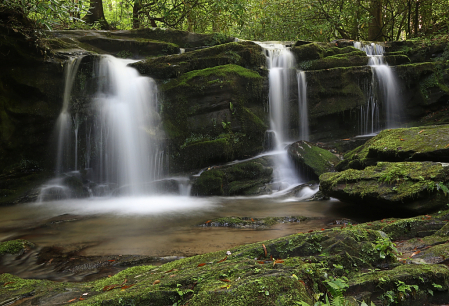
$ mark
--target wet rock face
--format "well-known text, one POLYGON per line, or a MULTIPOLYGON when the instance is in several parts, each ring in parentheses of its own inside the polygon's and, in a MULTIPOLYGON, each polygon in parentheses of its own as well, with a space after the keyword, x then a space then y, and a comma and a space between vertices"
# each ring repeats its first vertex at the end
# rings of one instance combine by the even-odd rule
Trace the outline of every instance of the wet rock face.
POLYGON ((271 157, 263 157, 231 165, 218 167, 214 167, 201 173, 200 177, 196 180, 192 187, 192 194, 201 196, 222 195, 254 195, 267 194, 271 193, 271 189, 267 184, 272 180, 273 170, 273 161, 271 157))
POLYGON ((172 171, 189 170, 253 156, 263 150, 263 142, 266 129, 264 106, 268 95, 265 85, 266 79, 255 72, 237 65, 224 65, 189 72, 159 87, 162 97, 162 120, 169 144, 171 155, 170 167, 172 171))
POLYGON ((312 143, 305 141, 299 141, 292 144, 288 147, 287 151, 289 155, 293 160, 297 168, 301 173, 303 178, 310 179, 317 179, 322 174, 326 172, 333 172, 336 164, 341 160, 338 157, 326 150, 320 148, 316 146, 312 143))
POLYGON ((405 212, 421 213, 431 211, 445 207, 448 198, 449 168, 449 164, 429 162, 400 162, 396 163, 384 162, 380 162, 375 166, 368 167, 362 170, 349 169, 338 173, 326 173, 320 176, 320 189, 326 195, 337 198, 345 202, 368 206, 374 205, 382 209, 386 209, 395 210, 400 209, 405 212))

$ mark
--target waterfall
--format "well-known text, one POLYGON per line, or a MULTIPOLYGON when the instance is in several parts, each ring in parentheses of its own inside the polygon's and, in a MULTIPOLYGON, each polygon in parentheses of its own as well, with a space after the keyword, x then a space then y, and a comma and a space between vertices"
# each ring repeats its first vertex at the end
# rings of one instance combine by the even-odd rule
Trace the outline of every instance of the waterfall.
POLYGON ((66 158, 69 152, 67 151, 71 145, 66 142, 70 139, 71 123, 71 118, 69 113, 68 113, 70 97, 75 79, 82 57, 78 57, 76 58, 70 58, 68 62, 66 63, 64 72, 65 78, 64 90, 63 97, 63 103, 61 111, 56 124, 56 128, 58 136, 58 143, 56 159, 56 173, 58 174, 62 173, 64 167, 63 162, 66 158))
POLYGON ((110 187, 116 188, 115 194, 136 196, 153 193, 151 182, 163 175, 164 150, 159 149, 161 145, 156 132, 158 122, 157 105, 157 87, 153 79, 140 76, 135 69, 126 65, 134 61, 119 59, 107 55, 101 57, 91 73, 93 83, 90 87, 98 89, 85 105, 80 106, 80 102, 70 96, 72 91, 81 59, 71 59, 66 65, 65 74, 66 78, 62 110, 57 122, 57 149, 56 172, 59 176, 43 186, 39 200, 46 200, 46 194, 51 199, 57 198, 74 196, 70 190, 74 186, 79 189, 82 181, 85 189, 101 190, 98 195, 104 195, 111 191, 110 187), (89 182, 89 187, 85 186, 85 181, 89 182), (86 135, 83 140, 81 135, 86 135))
POLYGON ((279 154, 275 155, 274 182, 278 184, 280 190, 299 184, 300 180, 290 159, 285 148, 291 140, 289 139, 290 119, 290 113, 291 94, 290 90, 292 82, 295 77, 295 61, 294 56, 285 45, 276 43, 258 43, 264 48, 267 59, 267 66, 269 70, 269 105, 270 127, 274 134, 275 142, 275 149, 279 154))
POLYGON ((307 102, 307 87, 306 76, 305 71, 297 71, 298 94, 299 116, 299 130, 300 140, 304 140, 309 141, 308 109, 307 102))
POLYGON ((365 52, 369 58, 368 64, 371 68, 373 77, 368 92, 368 99, 366 105, 361 110, 361 133, 365 134, 377 132, 382 126, 386 128, 396 128, 400 123, 400 106, 401 104, 397 79, 393 71, 385 61, 383 54, 385 50, 381 45, 372 43, 368 45, 364 45, 360 42, 354 42, 354 47, 365 52), (385 124, 381 126, 379 110, 384 108, 385 116, 385 124))

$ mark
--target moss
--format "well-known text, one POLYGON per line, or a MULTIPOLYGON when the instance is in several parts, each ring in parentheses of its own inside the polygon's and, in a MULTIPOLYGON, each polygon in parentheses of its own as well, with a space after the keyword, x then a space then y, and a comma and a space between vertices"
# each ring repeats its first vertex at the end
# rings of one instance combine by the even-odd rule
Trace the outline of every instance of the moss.
POLYGON ((262 48, 255 43, 245 42, 234 42, 213 47, 197 50, 179 55, 175 57, 170 57, 150 58, 130 65, 134 67, 142 74, 148 75, 154 78, 162 79, 166 79, 178 77, 183 74, 195 70, 200 70, 228 64, 233 64, 259 71, 261 66, 265 65, 266 60, 262 52, 262 48))
POLYGON ((344 200, 357 203, 362 200, 365 202, 381 205, 401 205, 410 209, 415 209, 423 211, 433 209, 440 207, 446 203, 446 198, 443 191, 438 189, 438 182, 449 182, 449 167, 444 167, 441 163, 423 162, 404 162, 398 163, 380 162, 375 166, 368 167, 363 170, 357 170, 351 169, 337 173, 326 173, 320 176, 320 188, 324 194, 344 200))
POLYGON ((289 146, 288 151, 289 156, 293 159, 297 167, 305 176, 310 178, 317 179, 322 173, 333 171, 334 166, 339 162, 339 158, 330 152, 326 150, 320 148, 316 146, 311 143, 304 141, 300 141, 289 146))
POLYGON ((273 171, 272 166, 272 162, 267 159, 269 158, 261 158, 254 160, 235 164, 228 166, 217 167, 217 169, 205 171, 201 174, 199 180, 194 184, 193 188, 194 194, 203 195, 250 195, 259 194, 266 184, 272 180, 272 175, 273 171), (201 187, 210 179, 209 177, 216 174, 208 174, 212 171, 219 171, 221 176, 221 180, 216 182, 216 185, 220 184, 221 188, 213 188, 214 191, 201 187))
POLYGON ((393 129, 383 130, 375 137, 366 142, 365 144, 349 152, 344 155, 344 160, 337 166, 337 170, 341 171, 349 168, 362 169, 367 166, 375 164, 378 161, 416 161, 425 160, 446 162, 449 161, 448 157, 449 148, 446 147, 449 142, 449 125, 442 125, 440 126, 433 126, 393 129))
POLYGON ((20 239, 16 240, 14 240, 2 242, 0 242, 0 256, 7 254, 17 254, 29 248, 34 247, 34 246, 35 245, 28 241, 20 239))
POLYGON ((204 78, 210 82, 209 76, 220 77, 226 77, 230 74, 235 74, 242 77, 249 79, 263 79, 259 74, 255 72, 237 65, 230 64, 226 65, 208 68, 200 70, 195 70, 187 73, 183 75, 179 78, 166 84, 162 86, 162 90, 167 91, 179 86, 188 86, 193 81, 200 78, 204 78))
POLYGON ((222 189, 223 182, 222 177, 223 179, 223 172, 218 170, 211 170, 203 172, 199 178, 196 183, 197 189, 199 194, 204 195, 223 195, 223 187, 222 189))

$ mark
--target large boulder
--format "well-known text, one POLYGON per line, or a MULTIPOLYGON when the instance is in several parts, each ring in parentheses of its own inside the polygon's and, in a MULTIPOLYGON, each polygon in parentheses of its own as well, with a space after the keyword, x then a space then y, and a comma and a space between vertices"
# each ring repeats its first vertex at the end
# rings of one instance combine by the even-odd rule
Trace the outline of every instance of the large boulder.
POLYGON ((338 171, 349 169, 362 169, 368 166, 374 165, 379 161, 422 161, 449 162, 449 125, 443 125, 439 126, 434 126, 392 129, 384 130, 361 146, 351 151, 344 155, 344 160, 336 166, 338 171))
POLYGON ((131 66, 136 68, 140 73, 158 79, 166 79, 178 77, 186 72, 230 64, 238 65, 249 69, 260 70, 266 63, 266 59, 260 46, 252 42, 233 42, 185 53, 175 56, 167 56, 155 58, 151 58, 131 64, 131 66))
POLYGON ((368 167, 362 170, 358 170, 350 169, 342 172, 334 173, 326 173, 320 176, 320 189, 325 195, 337 198, 342 201, 359 205, 374 206, 380 209, 401 210, 405 212, 426 212, 445 207, 448 201, 449 164, 430 162, 399 162, 395 163, 387 162, 378 162, 376 166, 368 167))
POLYGON ((322 174, 326 172, 332 172, 340 160, 337 156, 326 150, 316 146, 312 143, 305 141, 299 141, 289 145, 287 150, 289 157, 292 158, 297 168, 304 178, 309 179, 317 179, 322 174))
POLYGON ((180 48, 195 48, 203 46, 211 46, 234 41, 234 38, 221 34, 216 33, 210 34, 197 34, 179 30, 159 28, 148 28, 144 29, 115 31, 79 30, 68 30, 52 31, 48 33, 49 37, 47 41, 53 48, 57 49, 80 48, 92 52, 103 54, 111 54, 118 57, 131 58, 144 58, 148 56, 160 56, 180 53, 180 48))
POLYGON ((263 142, 266 129, 264 106, 268 95, 265 83, 266 79, 256 72, 237 65, 230 64, 188 72, 173 80, 160 86, 162 101, 162 118, 170 149, 170 165, 172 171, 183 171, 201 168, 237 159, 241 159, 253 156, 263 150, 263 142))
POLYGON ((268 156, 237 163, 230 165, 218 167, 214 167, 203 172, 195 182, 192 188, 192 194, 201 196, 222 195, 258 195, 271 193, 270 188, 266 185, 273 179, 273 159, 268 156))

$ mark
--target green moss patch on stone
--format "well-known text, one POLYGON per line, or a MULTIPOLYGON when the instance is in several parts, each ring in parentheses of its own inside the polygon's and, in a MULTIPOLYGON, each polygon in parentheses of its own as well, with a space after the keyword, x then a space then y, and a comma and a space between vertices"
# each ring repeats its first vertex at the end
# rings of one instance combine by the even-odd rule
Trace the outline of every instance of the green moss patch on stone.
POLYGON ((355 203, 360 203, 380 205, 390 205, 404 207, 412 210, 423 211, 435 209, 441 207, 447 203, 447 197, 444 185, 449 181, 449 167, 444 164, 429 162, 402 162, 398 163, 380 162, 375 166, 368 167, 363 170, 357 170, 351 169, 336 173, 326 173, 320 176, 320 189, 325 195, 338 198, 344 201, 355 203))
POLYGON ((21 239, 17 239, 19 240, 13 240, 2 242, 0 242, 0 256, 7 254, 17 254, 22 252, 26 250, 27 249, 34 247, 34 246, 35 245, 28 241, 21 239))
POLYGON ((341 160, 330 152, 316 146, 312 143, 305 141, 298 141, 289 146, 287 151, 289 155, 293 160, 297 168, 307 177, 312 179, 316 179, 322 174, 326 172, 331 172, 337 163, 341 160))
POLYGON ((251 195, 263 193, 262 191, 267 183, 269 183, 272 179, 273 168, 272 167, 272 161, 268 156, 256 159, 227 166, 215 167, 213 169, 204 171, 193 185, 192 190, 193 194, 204 196, 207 195, 251 195))
POLYGON ((356 169, 362 169, 367 166, 375 164, 378 161, 430 161, 449 162, 449 125, 444 125, 440 126, 416 127, 410 128, 390 129, 381 131, 377 136, 368 141, 363 145, 351 151, 344 155, 344 160, 336 167, 339 171, 351 168, 356 169))
POLYGON ((183 74, 195 70, 200 70, 229 64, 233 64, 259 71, 261 67, 265 65, 266 61, 265 57, 262 52, 262 48, 257 44, 250 42, 234 42, 193 51, 175 56, 171 56, 155 58, 149 58, 145 60, 131 64, 131 66, 135 67, 141 74, 148 75, 154 78, 162 79, 166 79, 178 77, 183 74))

